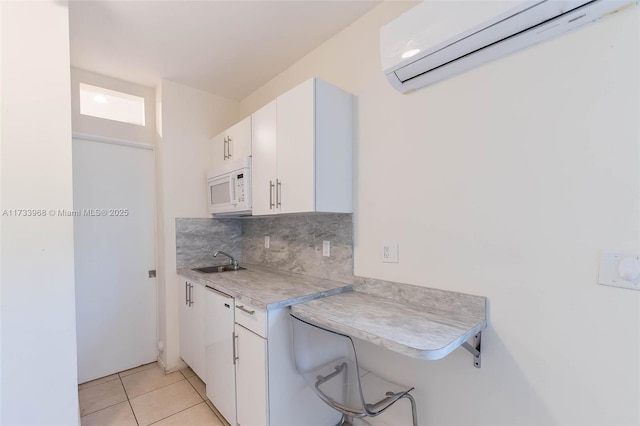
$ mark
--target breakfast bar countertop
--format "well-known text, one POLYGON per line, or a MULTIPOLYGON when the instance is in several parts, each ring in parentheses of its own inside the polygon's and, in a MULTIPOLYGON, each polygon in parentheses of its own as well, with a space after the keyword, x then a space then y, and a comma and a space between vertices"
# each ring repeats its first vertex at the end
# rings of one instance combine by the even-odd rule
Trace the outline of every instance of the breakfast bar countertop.
POLYGON ((443 358, 486 327, 486 298, 479 296, 402 284, 385 282, 364 278, 356 277, 354 284, 355 291, 314 300, 292 307, 292 315, 310 323, 373 343, 412 357, 428 360, 434 360, 443 358))
POLYGON ((253 264, 243 264, 243 270, 209 274, 195 271, 191 269, 178 269, 177 274, 192 282, 210 287, 262 310, 274 310, 315 299, 333 295, 348 291, 352 288, 350 283, 336 281, 312 277, 253 264))

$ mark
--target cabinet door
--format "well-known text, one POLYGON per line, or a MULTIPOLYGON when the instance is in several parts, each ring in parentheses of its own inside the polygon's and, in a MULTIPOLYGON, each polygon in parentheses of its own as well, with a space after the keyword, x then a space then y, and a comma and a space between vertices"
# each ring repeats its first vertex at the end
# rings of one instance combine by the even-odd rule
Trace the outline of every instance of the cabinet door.
POLYGON ((252 127, 251 115, 236 124, 230 128, 225 132, 228 140, 227 155, 229 160, 240 159, 251 155, 252 127))
POLYGON ((233 354, 234 336, 234 298, 205 287, 204 291, 205 301, 205 326, 204 343, 205 347, 206 393, 208 398, 231 425, 236 425, 236 408, 235 363, 233 354))
POLYGON ((237 415, 237 426, 257 426, 268 425, 267 400, 267 377, 266 340, 241 326, 236 324, 235 328, 236 336, 236 357, 237 415))
POLYGON ((204 381, 206 377, 205 362, 204 337, 204 318, 205 310, 204 287, 197 284, 192 284, 191 291, 191 311, 192 321, 190 342, 192 346, 192 363, 189 364, 193 371, 204 381))
POLYGON ((275 199, 276 169, 276 101, 272 101, 252 115, 252 207, 253 215, 264 215, 276 213, 275 199))
POLYGON ((225 161, 227 154, 226 137, 224 132, 211 139, 212 158, 211 163, 211 168, 215 168, 221 166, 225 161))
POLYGON ((189 305, 190 283, 183 281, 180 283, 181 291, 180 295, 181 295, 179 312, 180 328, 180 356, 190 367, 194 361, 193 346, 193 311, 189 305))
POLYGON ((281 205, 280 213, 310 212, 315 210, 314 193, 315 186, 314 151, 314 98, 315 80, 311 79, 277 98, 277 145, 278 201, 281 205))

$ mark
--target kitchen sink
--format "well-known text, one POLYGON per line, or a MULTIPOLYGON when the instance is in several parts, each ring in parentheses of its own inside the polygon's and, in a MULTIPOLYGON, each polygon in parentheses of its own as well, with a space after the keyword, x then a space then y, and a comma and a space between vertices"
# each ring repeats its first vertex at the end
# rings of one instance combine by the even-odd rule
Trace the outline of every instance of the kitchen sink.
POLYGON ((219 266, 214 266, 199 268, 197 268, 191 269, 198 272, 207 273, 215 273, 240 270, 244 270, 247 268, 239 267, 235 268, 231 265, 223 265, 219 266))

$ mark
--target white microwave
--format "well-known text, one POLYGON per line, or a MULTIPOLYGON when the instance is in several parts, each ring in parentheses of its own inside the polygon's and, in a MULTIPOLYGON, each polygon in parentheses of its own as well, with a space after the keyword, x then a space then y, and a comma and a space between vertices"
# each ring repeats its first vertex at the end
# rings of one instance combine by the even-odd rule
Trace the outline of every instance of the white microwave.
POLYGON ((213 215, 220 216, 232 216, 251 215, 251 158, 247 157, 237 160, 227 161, 220 167, 208 172, 207 179, 209 210, 213 215))

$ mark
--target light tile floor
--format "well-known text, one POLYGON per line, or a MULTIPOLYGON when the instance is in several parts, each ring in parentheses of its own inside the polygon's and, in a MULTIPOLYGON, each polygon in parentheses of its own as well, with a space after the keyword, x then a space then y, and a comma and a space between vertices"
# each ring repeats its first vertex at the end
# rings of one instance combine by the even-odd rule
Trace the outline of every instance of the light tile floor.
POLYGON ((219 418, 213 406, 206 396, 205 385, 189 368, 167 374, 157 363, 152 363, 78 385, 81 417, 81 425, 86 426, 96 425, 105 426, 144 426, 152 424, 160 426, 178 425, 183 426, 226 426, 227 423, 219 418))

